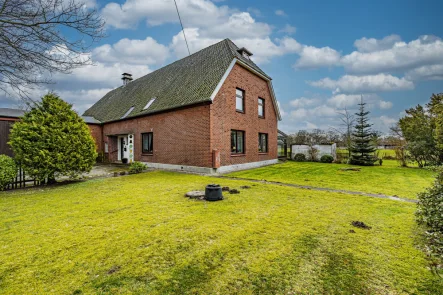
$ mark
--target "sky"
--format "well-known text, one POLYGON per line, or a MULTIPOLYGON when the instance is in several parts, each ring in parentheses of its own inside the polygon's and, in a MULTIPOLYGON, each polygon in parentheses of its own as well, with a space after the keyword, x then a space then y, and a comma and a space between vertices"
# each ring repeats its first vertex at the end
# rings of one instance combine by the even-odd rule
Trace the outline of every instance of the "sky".
MULTIPOLYGON (((252 59, 271 77, 282 117, 278 128, 291 134, 300 130, 340 128, 339 112, 346 108, 354 112, 361 97, 366 101, 374 129, 387 133, 391 125, 404 115, 405 109, 427 102, 432 93, 443 93, 443 21, 441 17, 443 1, 424 0, 420 1, 377 1, 322 1, 244 0, 240 1, 222 0, 176 0, 190 48, 192 53, 226 38, 230 39, 240 47, 245 47, 253 53, 252 59)), ((96 44, 89 54, 94 64, 75 70, 70 74, 55 74, 52 78, 54 83, 35 92, 36 97, 49 90, 54 91, 67 101, 81 114, 109 91, 121 85, 121 73, 130 72, 136 79, 187 55, 187 50, 173 0, 129 0, 115 1, 87 0, 87 6, 97 8, 106 21, 106 37, 96 44)), ((18 104, 13 98, 0 95, 0 107, 13 107, 18 104)))

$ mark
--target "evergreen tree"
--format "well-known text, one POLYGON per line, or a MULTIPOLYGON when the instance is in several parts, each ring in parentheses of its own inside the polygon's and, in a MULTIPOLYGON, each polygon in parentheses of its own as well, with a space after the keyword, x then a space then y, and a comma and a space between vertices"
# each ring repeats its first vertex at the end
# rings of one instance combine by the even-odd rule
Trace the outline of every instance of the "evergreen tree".
POLYGON ((371 129, 372 124, 369 123, 369 119, 368 117, 369 111, 365 111, 365 104, 362 99, 359 105, 359 112, 355 114, 356 116, 356 123, 354 127, 355 130, 352 134, 351 156, 349 163, 355 165, 368 166, 372 166, 377 159, 374 155, 376 149, 373 145, 372 141, 373 137, 373 133, 371 129))
POLYGON ((55 181, 55 176, 62 175, 74 177, 84 172, 89 172, 92 168, 97 156, 95 144, 88 127, 82 118, 73 110, 71 105, 65 102, 55 94, 49 93, 43 97, 41 102, 38 103, 17 122, 13 126, 10 136, 10 144, 14 152, 15 158, 23 167, 27 174, 40 180, 48 179, 51 182, 55 181))

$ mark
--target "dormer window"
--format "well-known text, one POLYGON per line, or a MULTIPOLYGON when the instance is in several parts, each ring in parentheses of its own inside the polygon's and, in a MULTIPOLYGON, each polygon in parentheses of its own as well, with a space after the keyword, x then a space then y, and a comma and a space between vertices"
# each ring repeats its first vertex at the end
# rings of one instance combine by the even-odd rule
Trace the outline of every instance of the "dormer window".
POLYGON ((242 47, 242 48, 237 51, 245 58, 248 59, 250 59, 250 56, 254 55, 248 50, 244 47, 242 47))
POLYGON ((152 104, 154 102, 156 98, 152 98, 152 100, 151 98, 143 109, 144 110, 148 109, 152 104))

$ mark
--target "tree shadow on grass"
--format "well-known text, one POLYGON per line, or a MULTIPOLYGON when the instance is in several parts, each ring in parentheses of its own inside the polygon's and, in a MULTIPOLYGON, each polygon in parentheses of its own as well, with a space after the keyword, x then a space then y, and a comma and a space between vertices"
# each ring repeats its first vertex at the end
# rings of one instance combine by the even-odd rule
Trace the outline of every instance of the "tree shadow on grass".
POLYGON ((322 283, 323 293, 326 294, 371 294, 367 287, 366 282, 363 276, 358 270, 355 265, 356 263, 354 256, 350 253, 337 253, 325 252, 327 259, 321 270, 320 276, 319 277, 322 283))

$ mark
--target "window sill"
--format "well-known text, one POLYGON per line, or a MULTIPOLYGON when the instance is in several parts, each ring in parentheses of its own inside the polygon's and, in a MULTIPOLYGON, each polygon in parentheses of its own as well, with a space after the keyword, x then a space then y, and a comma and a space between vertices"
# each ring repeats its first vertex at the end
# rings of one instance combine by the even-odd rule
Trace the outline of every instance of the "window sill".
POLYGON ((267 155, 270 153, 266 152, 259 152, 259 155, 267 155))
POLYGON ((153 153, 142 153, 142 156, 153 156, 153 153))
POLYGON ((246 156, 246 154, 231 154, 231 157, 242 157, 246 156))
POLYGON ((265 119, 265 117, 263 116, 258 116, 259 119, 265 119))

